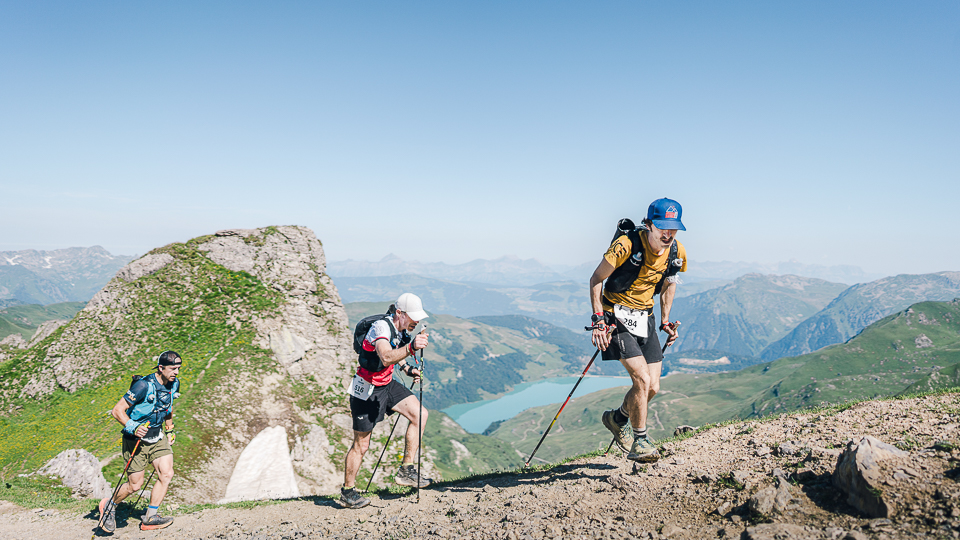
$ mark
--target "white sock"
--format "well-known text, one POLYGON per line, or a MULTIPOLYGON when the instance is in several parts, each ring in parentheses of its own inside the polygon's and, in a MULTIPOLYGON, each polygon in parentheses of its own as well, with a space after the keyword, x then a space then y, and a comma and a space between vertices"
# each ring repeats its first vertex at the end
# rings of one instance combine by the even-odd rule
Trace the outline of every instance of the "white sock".
POLYGON ((150 505, 147 509, 145 517, 148 518, 158 513, 158 506, 154 506, 150 505))
POLYGON ((645 428, 639 429, 633 429, 633 432, 634 438, 647 437, 647 428, 643 427, 645 428))

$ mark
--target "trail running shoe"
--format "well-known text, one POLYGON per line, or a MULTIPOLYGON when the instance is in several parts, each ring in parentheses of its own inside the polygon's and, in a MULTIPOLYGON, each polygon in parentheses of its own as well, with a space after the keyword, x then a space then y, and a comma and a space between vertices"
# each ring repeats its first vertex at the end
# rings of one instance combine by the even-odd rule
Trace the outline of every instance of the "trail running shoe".
POLYGON ((631 432, 628 428, 628 421, 621 424, 617 423, 614 417, 616 410, 608 410, 603 412, 602 417, 602 424, 614 435, 614 440, 618 447, 625 453, 629 451, 627 441, 627 437, 631 432))
POLYGON ((341 494, 340 503, 346 508, 362 508, 366 506, 370 503, 369 499, 365 498, 354 488, 347 489, 341 488, 341 494))
POLYGON ((636 437, 626 459, 637 462, 648 463, 658 461, 660 457, 658 450, 651 440, 647 437, 636 437))
POLYGON ((116 504, 108 497, 101 500, 98 506, 100 516, 100 527, 104 532, 113 533, 116 528, 116 504))
POLYGON ((417 487, 419 482, 419 488, 426 488, 432 481, 432 479, 419 477, 416 467, 412 464, 402 466, 395 476, 395 482, 400 485, 415 487, 417 487))
POLYGON ((172 517, 163 517, 158 513, 148 517, 143 517, 140 526, 140 530, 153 530, 162 529, 171 525, 174 520, 172 517))

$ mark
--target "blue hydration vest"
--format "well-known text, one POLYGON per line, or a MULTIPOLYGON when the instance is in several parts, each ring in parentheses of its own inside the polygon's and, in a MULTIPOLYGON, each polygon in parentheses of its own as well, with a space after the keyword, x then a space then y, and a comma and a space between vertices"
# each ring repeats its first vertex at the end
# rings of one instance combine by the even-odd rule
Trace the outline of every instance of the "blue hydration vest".
MULTIPOLYGON (((151 425, 143 439, 152 439, 158 435, 163 421, 166 416, 172 413, 173 400, 179 397, 180 379, 174 380, 171 388, 167 388, 158 381, 155 373, 145 376, 135 376, 130 388, 124 396, 127 403, 133 403, 127 410, 128 417, 139 425, 149 421, 151 425)), ((133 431, 128 431, 125 426, 123 433, 129 436, 133 436, 133 431)))

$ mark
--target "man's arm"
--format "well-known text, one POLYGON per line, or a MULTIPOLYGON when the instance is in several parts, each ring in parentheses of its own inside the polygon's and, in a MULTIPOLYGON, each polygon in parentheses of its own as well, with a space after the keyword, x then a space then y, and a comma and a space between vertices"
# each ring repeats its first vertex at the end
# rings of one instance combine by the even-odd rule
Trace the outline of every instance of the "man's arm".
POLYGON ((602 302, 601 298, 603 282, 612 274, 615 269, 606 259, 603 259, 595 270, 590 279, 590 291, 591 305, 594 313, 602 313, 602 302))
POLYGON ((660 297, 661 317, 661 324, 668 324, 663 329, 668 335, 667 346, 671 345, 678 337, 677 329, 669 325, 670 321, 670 314, 678 283, 669 281, 662 288, 660 297))
MULTIPOLYGON (((121 425, 125 426, 131 420, 126 411, 131 405, 127 402, 125 398, 121 397, 117 404, 111 409, 111 414, 121 425)), ((135 430, 134 435, 138 437, 143 437, 146 433, 148 429, 145 424, 140 426, 135 430)))
MULTIPOLYGON (((615 269, 606 259, 602 259, 590 279, 590 292, 591 304, 594 314, 603 312, 601 297, 603 282, 612 274, 615 269)), ((592 343, 601 350, 605 350, 609 346, 610 338, 609 331, 595 327, 592 332, 592 343)))
MULTIPOLYGON (((399 363, 409 356, 411 347, 405 346, 394 350, 386 339, 377 339, 375 347, 382 363, 386 366, 394 365, 399 363)), ((428 337, 426 333, 419 333, 410 344, 412 348, 417 350, 425 348, 428 343, 428 337)))

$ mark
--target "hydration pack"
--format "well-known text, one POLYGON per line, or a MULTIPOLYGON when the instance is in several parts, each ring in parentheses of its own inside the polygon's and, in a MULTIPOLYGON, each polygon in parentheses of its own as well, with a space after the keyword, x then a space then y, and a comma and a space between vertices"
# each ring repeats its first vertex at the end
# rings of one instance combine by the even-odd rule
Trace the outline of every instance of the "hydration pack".
MULTIPOLYGON (((386 313, 368 316, 360 320, 355 327, 353 345, 354 350, 359 356, 359 365, 368 371, 375 372, 383 371, 386 367, 381 361, 379 356, 376 351, 365 351, 362 345, 367 334, 374 323, 380 320, 386 320, 392 317, 395 312, 394 305, 386 313)), ((388 325, 391 332, 390 340, 391 346, 398 336, 396 328, 392 323, 388 321, 388 325)), ((398 347, 404 346, 409 343, 411 339, 407 332, 403 330, 398 347)))
MULTIPOLYGON (((144 401, 133 405, 128 410, 128 417, 138 422, 145 420, 155 413, 159 413, 161 418, 171 414, 173 400, 179 397, 180 380, 176 379, 172 388, 169 392, 170 396, 168 403, 161 403, 160 393, 168 393, 168 390, 157 383, 156 378, 152 373, 145 376, 134 375, 131 382, 130 391, 139 380, 145 380, 150 385, 150 389, 145 397, 144 401)), ((155 425, 149 426, 148 431, 144 438, 149 439, 155 437, 159 432, 161 426, 159 422, 155 425)))
MULTIPOLYGON (((618 222, 617 229, 611 241, 611 245, 621 236, 626 235, 630 241, 632 246, 630 256, 625 262, 618 266, 606 281, 603 290, 604 294, 608 293, 624 293, 631 287, 638 278, 644 264, 644 249, 640 233, 649 232, 648 228, 642 223, 638 226, 627 217, 618 222)), ((675 238, 670 247, 666 269, 660 272, 661 277, 655 288, 655 294, 660 294, 666 278, 676 275, 683 266, 683 259, 678 258, 678 244, 675 238)))

